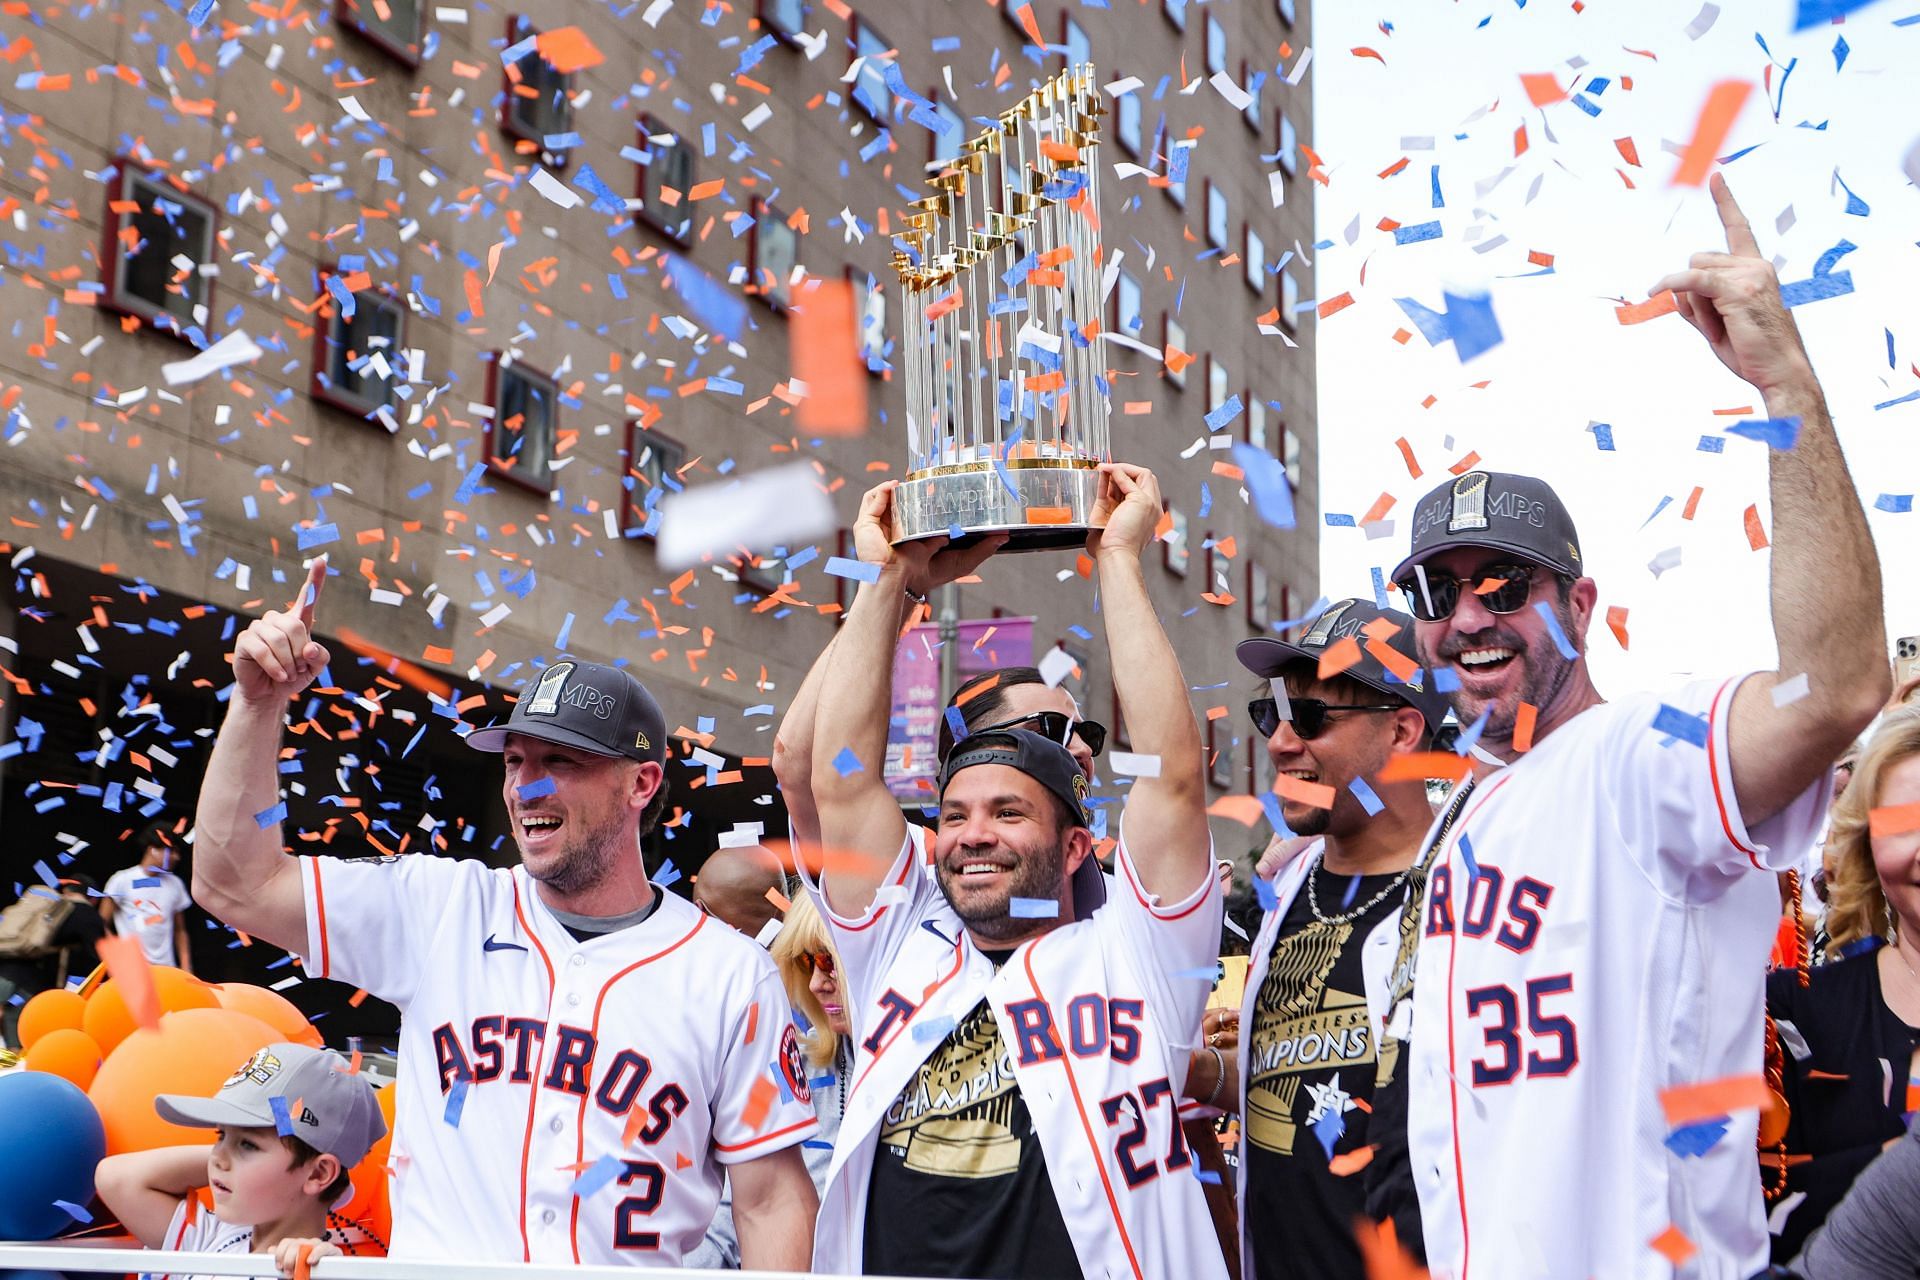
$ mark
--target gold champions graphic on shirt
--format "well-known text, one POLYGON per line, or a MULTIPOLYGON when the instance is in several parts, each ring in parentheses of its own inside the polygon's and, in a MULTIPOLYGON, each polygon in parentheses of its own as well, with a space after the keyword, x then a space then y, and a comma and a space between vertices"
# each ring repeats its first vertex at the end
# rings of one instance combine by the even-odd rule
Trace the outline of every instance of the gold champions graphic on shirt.
POLYGON ((1019 1166, 1020 1142, 1009 1126, 1017 1096, 1012 1054, 1003 1041, 990 1006, 984 1000, 958 1021, 952 1033, 916 1072, 885 1114, 879 1141, 904 1158, 907 1169, 936 1176, 982 1178, 1013 1174, 1019 1166))
MULTIPOLYGON (((1256 1003, 1245 1117, 1247 1138, 1258 1147, 1288 1155, 1294 1152, 1298 1126, 1295 1122, 1296 1103, 1304 1074, 1353 1067, 1349 1082, 1357 1081, 1363 1066, 1370 1072, 1376 1052, 1364 994, 1327 989, 1329 977, 1354 928, 1350 923, 1327 925, 1313 920, 1304 929, 1277 940, 1256 1003)), ((1345 1099, 1323 1099, 1315 1089, 1315 1114, 1323 1104, 1345 1106, 1345 1099)))

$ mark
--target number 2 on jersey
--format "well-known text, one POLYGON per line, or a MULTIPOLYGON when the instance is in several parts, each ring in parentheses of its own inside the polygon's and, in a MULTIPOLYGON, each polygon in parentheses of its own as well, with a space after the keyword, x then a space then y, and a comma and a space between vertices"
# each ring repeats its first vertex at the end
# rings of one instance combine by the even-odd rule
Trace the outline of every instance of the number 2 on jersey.
POLYGON ((1550 997, 1573 991, 1572 974, 1561 974, 1529 980, 1526 984, 1526 1028, 1532 1048, 1524 1048, 1520 1026, 1520 995, 1511 987, 1500 983, 1466 991, 1466 1012, 1471 1019, 1489 1015, 1481 1025, 1487 1052, 1472 1063, 1472 1082, 1476 1087, 1511 1083, 1524 1072, 1528 1078, 1565 1076, 1578 1062, 1577 1031, 1570 1017, 1549 1013, 1542 1003, 1550 997))

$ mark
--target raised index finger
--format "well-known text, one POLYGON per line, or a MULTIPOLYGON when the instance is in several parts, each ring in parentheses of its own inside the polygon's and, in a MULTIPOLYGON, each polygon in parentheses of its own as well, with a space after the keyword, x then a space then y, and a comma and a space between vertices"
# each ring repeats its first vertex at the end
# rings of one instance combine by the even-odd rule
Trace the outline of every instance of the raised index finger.
POLYGON ((318 595, 325 580, 329 557, 323 554, 310 565, 307 577, 302 589, 297 606, 297 615, 302 624, 311 632, 318 595))
POLYGON ((1723 175, 1717 173, 1711 178, 1710 187, 1725 231, 1729 252, 1737 256, 1760 257, 1761 252, 1747 219, 1735 200, 1723 175))

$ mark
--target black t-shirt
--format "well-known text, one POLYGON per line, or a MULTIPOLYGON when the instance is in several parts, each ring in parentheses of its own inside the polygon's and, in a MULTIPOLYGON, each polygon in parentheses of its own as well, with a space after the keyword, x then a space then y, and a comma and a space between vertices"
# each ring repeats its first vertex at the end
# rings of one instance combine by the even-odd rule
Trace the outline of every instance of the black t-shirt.
POLYGON ((1033 1278, 1080 1277, 1082 1272, 1053 1190, 1029 1110, 1014 1077, 1012 1053, 1003 1040, 990 1006, 984 999, 959 1021, 889 1107, 880 1131, 868 1195, 863 1270, 866 1274, 923 1277, 1033 1278))
MULTIPOLYGON (((1315 920, 1304 885, 1281 925, 1257 999, 1245 1051, 1251 1054, 1243 1121, 1248 1197, 1246 1212, 1259 1237, 1261 1224, 1286 1224, 1269 1247, 1255 1249, 1256 1280, 1361 1280, 1366 1271, 1354 1237, 1353 1222, 1366 1211, 1365 1184, 1358 1168, 1336 1174, 1332 1161, 1367 1147, 1367 1109, 1376 1079, 1377 1033, 1369 1021, 1362 970, 1362 943, 1381 919, 1401 912, 1406 896, 1397 890, 1348 923, 1328 925, 1315 920)), ((1366 903, 1393 881, 1394 875, 1364 876, 1359 883, 1316 866, 1313 873, 1321 912, 1332 919, 1366 903)))

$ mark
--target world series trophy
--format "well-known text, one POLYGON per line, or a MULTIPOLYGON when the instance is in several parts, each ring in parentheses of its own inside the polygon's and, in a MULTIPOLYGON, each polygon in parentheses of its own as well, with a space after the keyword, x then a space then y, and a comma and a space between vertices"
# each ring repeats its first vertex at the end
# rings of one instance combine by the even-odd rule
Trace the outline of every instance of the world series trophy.
POLYGON ((1007 551, 1064 548, 1084 543, 1100 490, 1099 464, 1110 459, 1107 387, 1099 357, 1098 330, 1102 306, 1097 145, 1101 107, 1091 63, 1063 71, 998 117, 998 125, 963 143, 961 155, 928 182, 934 193, 914 203, 893 260, 902 288, 904 386, 907 404, 908 470, 894 497, 896 542, 946 535, 962 546, 990 533, 1008 532, 1007 551))

